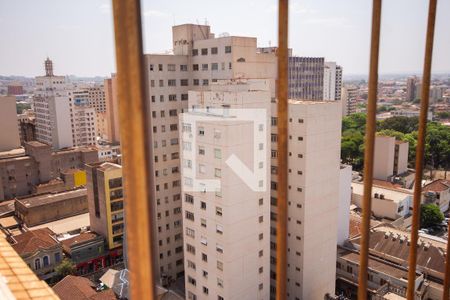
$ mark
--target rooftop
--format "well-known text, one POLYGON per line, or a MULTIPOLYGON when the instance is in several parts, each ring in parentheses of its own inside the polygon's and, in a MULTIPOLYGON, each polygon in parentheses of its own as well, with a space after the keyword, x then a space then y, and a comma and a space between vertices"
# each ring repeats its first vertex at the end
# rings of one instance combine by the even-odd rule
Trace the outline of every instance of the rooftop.
POLYGON ((95 288, 95 284, 90 280, 86 278, 80 276, 76 276, 68 275, 54 286, 53 287, 54 292, 59 296, 61 300, 106 300, 110 299, 113 300, 117 299, 113 291, 109 289, 101 292, 96 292, 95 288))
POLYGON ((34 253, 41 249, 47 249, 52 247, 58 245, 57 239, 53 238, 55 233, 48 228, 43 228, 35 230, 29 231, 13 237, 15 243, 12 244, 13 249, 21 256, 34 253))
POLYGON ((28 228, 31 230, 48 227, 54 232, 58 234, 64 233, 80 229, 81 228, 88 228, 90 225, 89 213, 86 213, 74 216, 51 222, 28 228))
POLYGON ((444 191, 450 189, 450 180, 438 179, 424 186, 423 189, 424 192, 439 192, 444 191))
MULTIPOLYGON (((372 188, 372 197, 374 197, 375 193, 384 195, 384 200, 396 202, 401 202, 405 200, 405 198, 412 195, 411 192, 403 191, 396 189, 381 187, 374 184, 372 188)), ((363 190, 364 186, 363 183, 356 182, 352 182, 352 193, 359 195, 363 195, 363 190)))
POLYGON ((65 246, 70 247, 75 246, 82 243, 93 240, 99 237, 99 236, 97 233, 93 232, 84 232, 80 234, 75 236, 68 239, 62 240, 61 243, 65 246))
POLYGON ((62 201, 73 198, 87 196, 87 190, 88 189, 84 188, 68 191, 55 194, 50 193, 29 197, 21 199, 17 199, 16 201, 28 208, 32 207, 36 207, 46 205, 57 202, 62 201))

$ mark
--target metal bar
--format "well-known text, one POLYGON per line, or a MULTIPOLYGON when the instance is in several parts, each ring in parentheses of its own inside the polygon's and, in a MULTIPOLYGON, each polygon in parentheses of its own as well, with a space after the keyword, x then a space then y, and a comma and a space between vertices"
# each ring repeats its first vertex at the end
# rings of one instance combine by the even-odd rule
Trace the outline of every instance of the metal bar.
POLYGON ((409 252, 409 263, 408 276, 407 299, 409 300, 414 300, 415 288, 417 253, 418 233, 420 222, 420 206, 422 191, 422 181, 424 161, 425 143, 427 120, 427 116, 429 104, 429 94, 431 74, 432 53, 433 49, 434 32, 436 12, 437 0, 430 0, 429 3, 428 22, 427 27, 425 53, 422 85, 421 102, 420 100, 421 107, 419 119, 419 126, 417 144, 416 148, 415 177, 412 224, 411 233, 411 240, 409 252))
MULTIPOLYGON (((450 299, 450 290, 449 292, 450 286, 450 234, 448 237, 447 243, 445 272, 444 282, 443 287, 443 298, 441 299, 448 300, 450 299)), ((448 222, 448 224, 449 230, 446 232, 450 232, 450 222, 448 222)))
POLYGON ((146 96, 142 39, 140 0, 113 0, 113 5, 115 36, 117 71, 121 145, 123 156, 123 170, 125 197, 126 233, 128 254, 128 263, 130 271, 130 293, 131 299, 154 299, 154 279, 152 259, 152 233, 150 220, 152 216, 150 200, 151 186, 148 182, 151 173, 149 152, 147 148, 149 141, 148 131, 146 127, 146 121, 150 119, 146 107, 146 96))
POLYGON ((370 231, 371 205, 373 176, 374 152, 376 125, 377 87, 378 89, 378 64, 380 36, 381 14, 382 0, 373 0, 371 41, 370 60, 368 95, 367 116, 366 123, 364 163, 364 184, 362 210, 361 235, 359 277, 358 300, 365 300, 367 297, 367 283, 370 231))
POLYGON ((276 299, 281 300, 286 299, 287 265, 287 201, 288 151, 288 142, 287 138, 288 134, 288 0, 279 0, 278 33, 278 37, 277 66, 278 70, 277 85, 277 97, 278 101, 277 106, 277 119, 278 140, 277 144, 278 156, 278 176, 277 199, 277 234, 276 289, 276 299))

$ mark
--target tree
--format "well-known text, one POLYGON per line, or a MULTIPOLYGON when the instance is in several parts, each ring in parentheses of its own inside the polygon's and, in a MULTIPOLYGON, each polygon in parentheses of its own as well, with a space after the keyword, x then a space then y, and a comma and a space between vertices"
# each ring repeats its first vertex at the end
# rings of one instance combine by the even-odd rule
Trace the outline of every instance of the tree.
POLYGON ((31 109, 31 104, 27 103, 18 103, 17 102, 16 107, 17 114, 22 114, 23 110, 27 109, 31 109))
POLYGON ((72 275, 76 273, 76 267, 74 263, 70 260, 66 258, 65 258, 59 265, 55 267, 55 271, 57 275, 58 278, 61 279, 68 275, 72 275))
POLYGON ((418 130, 418 117, 417 117, 396 116, 384 120, 384 121, 380 122, 378 129, 380 130, 387 129, 391 129, 405 134, 413 132, 418 130))
POLYGON ((421 211, 420 218, 421 228, 431 227, 432 226, 440 224, 444 220, 444 216, 439 207, 435 204, 425 204, 421 205, 421 211))
POLYGON ((397 138, 395 139, 397 140, 401 140, 401 141, 405 140, 405 134, 401 132, 390 129, 384 129, 382 130, 377 132, 377 135, 384 136, 388 136, 397 138))

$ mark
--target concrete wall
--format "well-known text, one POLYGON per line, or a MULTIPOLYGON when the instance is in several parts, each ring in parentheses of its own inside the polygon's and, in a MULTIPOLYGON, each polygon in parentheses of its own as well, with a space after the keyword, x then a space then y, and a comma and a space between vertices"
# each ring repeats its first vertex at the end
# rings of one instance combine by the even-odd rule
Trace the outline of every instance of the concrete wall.
POLYGON ((339 202, 338 209, 339 207, 338 216, 338 228, 337 239, 338 245, 343 246, 344 242, 348 239, 349 235, 349 220, 350 214, 351 192, 352 168, 350 165, 343 165, 340 170, 339 183, 339 202))
POLYGON ((402 174, 406 172, 407 172, 408 166, 408 159, 409 143, 407 142, 401 142, 396 144, 396 147, 398 151, 396 151, 396 169, 396 174, 402 174))
POLYGON ((376 136, 375 140, 374 161, 374 170, 373 175, 375 179, 383 180, 387 180, 388 177, 393 175, 394 170, 395 142, 395 137, 383 136, 376 136))
POLYGON ((0 99, 0 152, 15 149, 20 147, 20 140, 19 135, 17 114, 15 97, 3 97, 3 95, 0 99))

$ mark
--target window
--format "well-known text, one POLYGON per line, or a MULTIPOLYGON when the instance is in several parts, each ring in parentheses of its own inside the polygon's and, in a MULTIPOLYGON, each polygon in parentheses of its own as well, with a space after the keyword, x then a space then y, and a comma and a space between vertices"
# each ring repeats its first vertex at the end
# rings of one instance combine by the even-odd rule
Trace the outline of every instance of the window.
POLYGON ((188 86, 188 79, 181 79, 180 82, 180 86, 188 86))
POLYGON ((204 136, 205 134, 204 127, 199 127, 198 130, 198 135, 200 136, 204 136))
POLYGON ((200 203, 201 205, 200 204, 201 209, 206 210, 206 202, 201 201, 200 203))
POLYGON ((61 260, 61 256, 59 252, 58 252, 54 254, 55 262, 60 262, 61 260))
POLYGON ((203 253, 202 254, 202 260, 206 262, 208 261, 208 259, 207 254, 203 253))
POLYGON ((168 86, 176 86, 176 80, 174 79, 169 79, 168 82, 168 86))
POLYGON ((198 54, 198 49, 192 49, 192 56, 197 56, 198 54))
POLYGON ((181 66, 180 64, 180 71, 188 71, 188 65, 186 65, 182 64, 181 66))
POLYGON ((45 267, 49 266, 50 262, 49 256, 44 256, 43 259, 43 266, 45 267))
POLYGON ((206 220, 206 219, 201 218, 200 222, 201 220, 201 226, 206 228, 207 227, 206 220))
POLYGON ((189 100, 188 99, 188 94, 181 94, 181 101, 189 100))
MULTIPOLYGON (((219 278, 217 278, 217 285, 222 288, 223 288, 223 280, 219 278)), ((220 295, 219 297, 221 298, 220 295)))
POLYGON ((185 215, 186 219, 188 219, 192 221, 193 221, 195 220, 194 215, 192 212, 186 211, 185 210, 185 215))
POLYGON ((192 284, 192 285, 196 286, 196 280, 193 278, 189 276, 188 277, 188 283, 192 284))
POLYGON ((212 47, 211 50, 211 54, 213 55, 218 54, 218 48, 216 47, 212 47))
POLYGON ((214 149, 214 157, 218 159, 221 159, 222 157, 221 153, 221 149, 214 149))
POLYGON ((203 79, 202 84, 204 86, 210 85, 209 84, 209 80, 207 79, 203 79))
POLYGON ((193 71, 198 71, 199 69, 199 65, 197 64, 193 64, 193 71))
POLYGON ((211 66, 211 70, 216 71, 218 70, 218 63, 212 63, 211 66))
POLYGON ((196 268, 196 264, 193 262, 189 260, 187 260, 187 264, 188 268, 190 268, 195 270, 196 268))
POLYGON ((225 53, 231 53, 231 46, 225 46, 225 53))
POLYGON ((205 155, 205 148, 203 146, 199 146, 198 150, 198 154, 201 155, 205 155))
POLYGON ((194 79, 193 82, 194 87, 195 86, 199 86, 199 79, 194 79))
POLYGON ((41 267, 41 265, 40 258, 36 258, 34 262, 35 270, 39 270, 41 267))
POLYGON ((149 67, 150 71, 154 71, 154 65, 152 64, 151 63, 149 67))
POLYGON ((232 63, 230 61, 228 65, 230 70, 232 69, 232 63))
POLYGON ((208 64, 202 64, 202 71, 207 71, 208 69, 208 64))
POLYGON ((190 237, 195 238, 195 231, 193 229, 186 227, 186 235, 190 237))
POLYGON ((176 71, 176 65, 174 64, 168 64, 167 69, 168 67, 168 71, 176 71))
POLYGON ((216 233, 221 234, 223 234, 223 226, 218 224, 216 226, 216 233))
POLYGON ((159 80, 159 87, 163 87, 164 85, 164 81, 163 80, 159 80))
POLYGON ((222 272, 223 270, 223 263, 221 261, 217 261, 217 269, 221 270, 222 272))
POLYGON ((220 178, 221 178, 221 169, 217 168, 215 168, 215 177, 220 178))
POLYGON ((169 116, 177 116, 177 110, 176 109, 173 109, 169 110, 169 116))
POLYGON ((208 53, 208 48, 202 48, 201 51, 201 55, 207 55, 208 53))
POLYGON ((190 253, 195 255, 196 249, 195 251, 195 247, 189 244, 186 244, 186 251, 190 253))
POLYGON ((204 286, 203 287, 203 293, 207 295, 208 293, 208 288, 204 286))
POLYGON ((222 216, 222 208, 220 207, 216 207, 216 215, 221 216, 222 216))
POLYGON ((163 65, 161 64, 158 65, 158 70, 161 71, 163 71, 163 65))

